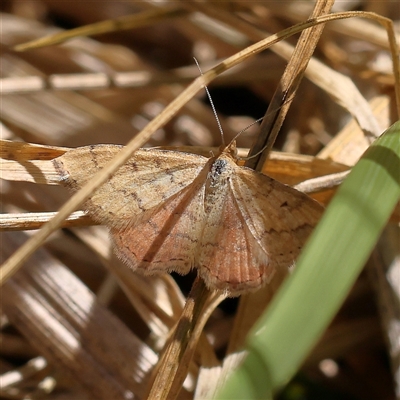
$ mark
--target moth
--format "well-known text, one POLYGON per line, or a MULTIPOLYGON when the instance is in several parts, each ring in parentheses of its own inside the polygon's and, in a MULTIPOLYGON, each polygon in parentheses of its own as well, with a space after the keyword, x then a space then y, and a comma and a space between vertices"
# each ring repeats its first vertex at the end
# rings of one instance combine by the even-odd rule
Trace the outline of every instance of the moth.
MULTIPOLYGON (((209 289, 222 290, 232 297, 257 289, 270 282, 277 270, 288 270, 294 263, 313 228, 321 217, 323 207, 306 195, 254 170, 236 165, 235 145, 231 144, 222 149, 218 155, 208 158, 199 155, 160 149, 141 149, 86 201, 85 208, 91 217, 109 228, 116 254, 131 268, 149 274, 174 271, 184 275, 195 267, 209 289)), ((63 183, 74 191, 78 190, 121 150, 121 145, 94 145, 71 150, 52 161, 63 183)))

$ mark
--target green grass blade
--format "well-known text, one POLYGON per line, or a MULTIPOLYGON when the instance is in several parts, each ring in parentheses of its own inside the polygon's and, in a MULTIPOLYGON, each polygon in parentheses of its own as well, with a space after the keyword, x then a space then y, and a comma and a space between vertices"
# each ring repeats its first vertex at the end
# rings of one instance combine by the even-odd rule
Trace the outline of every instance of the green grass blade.
POLYGON ((229 379, 217 398, 222 399, 268 399, 293 376, 335 315, 361 271, 392 211, 400 196, 400 120, 381 136, 367 151, 356 165, 333 199, 299 259, 296 271, 282 286, 268 309, 257 323, 247 342, 249 355, 241 366, 229 379))

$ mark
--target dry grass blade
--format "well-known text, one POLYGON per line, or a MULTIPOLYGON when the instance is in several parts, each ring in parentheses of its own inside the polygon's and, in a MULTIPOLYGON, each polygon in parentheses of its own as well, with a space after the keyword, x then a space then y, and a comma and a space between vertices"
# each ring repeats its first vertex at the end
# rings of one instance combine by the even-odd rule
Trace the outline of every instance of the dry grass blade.
POLYGON ((143 71, 120 72, 111 74, 101 73, 60 74, 55 74, 48 77, 36 77, 32 76, 3 78, 0 79, 1 87, 1 95, 34 92, 45 90, 80 90, 84 89, 89 90, 114 87, 121 88, 127 88, 132 87, 136 88, 156 86, 175 83, 179 83, 183 84, 192 81, 197 75, 193 73, 189 74, 186 69, 173 71, 166 73, 143 71))
MULTIPOLYGON (((280 129, 304 75, 307 65, 311 58, 323 31, 324 25, 319 25, 307 30, 302 31, 300 37, 282 76, 279 87, 275 91, 260 127, 260 133, 250 152, 249 156, 254 157, 247 161, 247 166, 257 170, 262 170, 263 166, 266 162, 278 135, 280 129)), ((315 18, 329 13, 335 1, 317 1, 310 18, 315 18)))
POLYGON ((0 139, 0 158, 7 160, 16 160, 20 161, 33 160, 49 160, 59 156, 65 153, 68 149, 63 147, 49 146, 39 145, 30 143, 20 142, 15 142, 7 140, 0 139))
MULTIPOLYGON (((0 217, 0 231, 27 230, 35 230, 40 228, 45 223, 52 219, 56 214, 56 212, 49 212, 45 213, 14 213, 2 214, 0 217)), ((78 211, 73 213, 66 219, 62 225, 63 228, 77 226, 93 225, 96 223, 82 211, 78 211)))
MULTIPOLYGON (((138 384, 156 361, 156 355, 107 310, 99 304, 92 293, 68 270, 44 251, 40 250, 22 272, 3 287, 2 308, 12 322, 19 321, 19 328, 33 338, 48 360, 59 363, 67 377, 76 381, 84 394, 91 398, 126 398, 127 394, 126 390, 130 390, 135 396, 143 393, 143 384, 138 384)), ((2 257, 6 257, 25 239, 22 234, 10 233, 2 237, 3 251, 2 257)))
POLYGON ((22 181, 31 182, 39 184, 44 184, 53 185, 60 184, 60 178, 51 163, 45 160, 20 160, 16 161, 12 160, 7 160, 1 159, 1 168, 2 178, 11 181, 22 181))
POLYGON ((154 24, 163 20, 166 18, 171 18, 184 15, 183 11, 176 7, 165 7, 150 10, 137 14, 125 16, 115 19, 108 20, 59 33, 15 46, 15 51, 24 51, 59 44, 76 37, 83 36, 88 36, 129 29, 137 28, 145 25, 154 24))
POLYGON ((225 383, 228 377, 231 375, 232 371, 236 370, 246 357, 247 352, 243 350, 228 354, 224 359, 222 366, 218 365, 219 366, 211 365, 213 366, 204 365, 200 372, 199 377, 198 384, 196 388, 195 398, 196 400, 211 399, 215 398, 217 392, 225 383))
MULTIPOLYGON (((330 159, 351 166, 358 160, 370 144, 368 139, 358 124, 359 120, 353 120, 343 128, 336 136, 318 155, 319 158, 324 159, 330 159)), ((370 105, 371 115, 377 120, 379 125, 383 127, 391 125, 390 124, 389 106, 390 102, 388 98, 384 96, 379 96, 371 100, 370 105)))
POLYGON ((293 187, 296 189, 305 193, 311 193, 320 191, 328 188, 332 188, 340 185, 349 173, 349 171, 344 171, 346 172, 342 172, 325 176, 304 181, 293 187))
MULTIPOLYGON (((339 20, 327 25, 327 31, 332 31, 365 41, 366 37, 365 32, 368 32, 368 42, 369 42, 386 49, 390 49, 390 44, 388 43, 387 36, 384 31, 379 27, 367 20, 359 19, 354 20, 339 20)), ((270 10, 275 14, 280 16, 289 18, 294 23, 296 23, 306 19, 310 11, 310 4, 305 4, 291 3, 285 10, 276 3, 274 3, 270 6, 270 10)), ((395 33, 398 43, 400 40, 400 34, 395 33)), ((343 4, 343 8, 347 9, 349 5, 343 4)), ((378 10, 371 10, 370 11, 378 12, 378 10)), ((336 7, 336 12, 338 9, 340 7, 336 7)))
POLYGON ((178 396, 189 369, 189 364, 194 352, 201 333, 210 315, 222 300, 225 296, 221 294, 210 292, 200 278, 197 278, 193 285, 191 293, 186 301, 185 307, 166 348, 165 351, 160 358, 158 366, 155 370, 156 376, 148 396, 149 399, 174 399, 178 396))

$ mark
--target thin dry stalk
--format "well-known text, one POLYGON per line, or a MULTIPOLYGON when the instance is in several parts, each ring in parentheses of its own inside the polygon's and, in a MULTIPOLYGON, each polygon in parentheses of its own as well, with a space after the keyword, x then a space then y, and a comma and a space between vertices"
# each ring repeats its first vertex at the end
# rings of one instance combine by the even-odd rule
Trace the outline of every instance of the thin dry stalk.
POLYGON ((210 315, 222 300, 226 297, 222 294, 211 292, 207 289, 203 281, 199 278, 197 278, 187 299, 184 309, 165 351, 160 358, 156 370, 156 376, 151 388, 148 398, 157 400, 174 399, 177 397, 180 390, 189 370, 189 365, 201 333, 210 315))

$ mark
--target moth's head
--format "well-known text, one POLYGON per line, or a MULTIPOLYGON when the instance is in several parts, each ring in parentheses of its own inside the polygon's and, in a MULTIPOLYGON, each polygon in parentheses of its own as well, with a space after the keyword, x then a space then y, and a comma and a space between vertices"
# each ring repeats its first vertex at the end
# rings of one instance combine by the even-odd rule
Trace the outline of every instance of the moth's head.
POLYGON ((238 154, 235 140, 234 140, 227 145, 221 145, 219 149, 220 150, 220 154, 228 154, 234 158, 235 159, 237 158, 237 154, 238 154))

